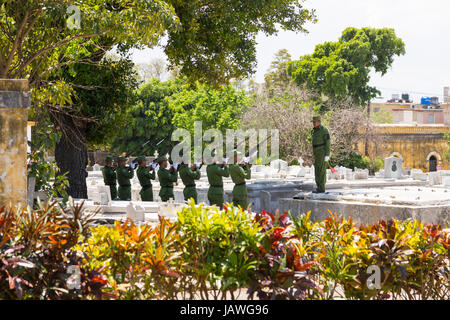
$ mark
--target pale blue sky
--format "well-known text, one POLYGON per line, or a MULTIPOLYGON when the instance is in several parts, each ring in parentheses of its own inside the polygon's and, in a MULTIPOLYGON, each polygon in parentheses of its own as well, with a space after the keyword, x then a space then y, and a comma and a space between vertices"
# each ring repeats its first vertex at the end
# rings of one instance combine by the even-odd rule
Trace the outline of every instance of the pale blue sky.
MULTIPOLYGON (((371 83, 381 90, 384 98, 390 97, 392 93, 410 92, 416 102, 423 96, 438 96, 442 100, 444 86, 450 86, 450 0, 307 0, 304 6, 316 9, 318 18, 317 24, 307 24, 308 34, 299 34, 281 31, 276 36, 266 37, 262 34, 258 36, 256 81, 263 82, 264 75, 272 60, 274 55, 279 49, 286 48, 295 60, 302 55, 313 52, 315 45, 327 41, 336 41, 343 30, 348 26, 359 27, 367 26, 380 28, 385 27, 395 28, 396 34, 406 43, 406 55, 396 59, 391 70, 383 77, 376 75, 372 77, 371 83)), ((162 49, 148 49, 134 53, 133 58, 135 62, 146 62, 155 57, 165 58, 162 49)))

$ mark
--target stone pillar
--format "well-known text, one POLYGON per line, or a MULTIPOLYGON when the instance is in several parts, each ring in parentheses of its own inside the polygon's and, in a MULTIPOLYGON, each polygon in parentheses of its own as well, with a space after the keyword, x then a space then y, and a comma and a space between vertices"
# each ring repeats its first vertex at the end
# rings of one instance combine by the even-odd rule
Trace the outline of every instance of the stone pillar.
POLYGON ((28 80, 0 79, 0 206, 7 205, 5 206, 25 205, 27 196, 27 167, 26 163, 27 151, 27 127, 28 109, 30 106, 30 95, 28 85, 28 80))

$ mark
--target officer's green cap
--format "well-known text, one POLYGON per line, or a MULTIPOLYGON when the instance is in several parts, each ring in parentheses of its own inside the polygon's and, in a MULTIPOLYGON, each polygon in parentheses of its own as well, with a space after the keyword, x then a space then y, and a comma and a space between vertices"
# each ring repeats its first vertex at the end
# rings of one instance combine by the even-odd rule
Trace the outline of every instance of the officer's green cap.
POLYGON ((105 160, 107 162, 112 162, 113 161, 113 157, 111 156, 107 156, 105 160))
POLYGON ((312 122, 321 121, 321 117, 319 116, 313 116, 312 122))
POLYGON ((168 161, 168 160, 166 156, 160 156, 159 158, 158 156, 157 162, 160 163, 164 161, 168 161))
POLYGON ((118 161, 121 162, 126 162, 127 160, 127 158, 125 157, 120 156, 122 157, 118 157, 118 161))
POLYGON ((136 161, 146 161, 146 157, 144 156, 138 156, 136 159, 136 161))

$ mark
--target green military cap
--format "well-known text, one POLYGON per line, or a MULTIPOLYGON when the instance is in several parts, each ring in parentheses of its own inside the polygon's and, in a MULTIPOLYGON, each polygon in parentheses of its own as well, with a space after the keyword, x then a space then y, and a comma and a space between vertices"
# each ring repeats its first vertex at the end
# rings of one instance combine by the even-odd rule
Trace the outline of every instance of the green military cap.
POLYGON ((118 156, 118 161, 121 162, 123 161, 124 162, 128 161, 127 160, 127 158, 122 156, 120 156, 119 158, 118 156))
POLYGON ((105 160, 107 162, 112 162, 113 161, 113 157, 111 156, 107 156, 105 160))
POLYGON ((146 157, 144 156, 138 156, 136 159, 136 161, 146 161, 146 157))
POLYGON ((157 162, 160 163, 164 161, 168 161, 167 157, 164 155, 162 156, 161 156, 157 158, 157 162))
POLYGON ((321 121, 321 117, 319 116, 313 116, 312 122, 321 121))

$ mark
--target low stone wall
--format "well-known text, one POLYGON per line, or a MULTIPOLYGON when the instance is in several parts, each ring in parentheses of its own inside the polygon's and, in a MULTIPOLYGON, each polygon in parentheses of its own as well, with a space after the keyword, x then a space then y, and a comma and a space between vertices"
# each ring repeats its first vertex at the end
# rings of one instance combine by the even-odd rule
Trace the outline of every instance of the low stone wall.
POLYGON ((330 216, 329 211, 336 213, 341 217, 349 218, 350 216, 356 223, 363 224, 372 224, 377 222, 382 219, 387 220, 392 219, 405 220, 411 218, 427 223, 435 223, 444 225, 450 221, 450 206, 404 206, 380 204, 360 203, 341 201, 329 201, 306 199, 301 200, 293 199, 279 199, 278 204, 280 212, 290 211, 295 217, 311 211, 311 219, 315 221, 324 219, 330 216))

